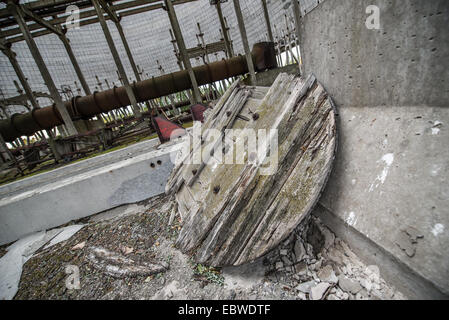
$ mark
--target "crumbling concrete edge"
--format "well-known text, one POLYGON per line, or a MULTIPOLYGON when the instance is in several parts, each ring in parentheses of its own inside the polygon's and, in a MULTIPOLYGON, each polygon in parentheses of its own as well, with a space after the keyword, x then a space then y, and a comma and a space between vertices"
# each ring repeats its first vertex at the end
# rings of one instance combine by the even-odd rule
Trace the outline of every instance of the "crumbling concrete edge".
POLYGON ((316 217, 320 218, 323 223, 340 238, 347 243, 351 248, 361 259, 364 263, 378 266, 381 272, 382 277, 394 286, 411 300, 429 300, 436 299, 449 300, 449 296, 443 293, 435 284, 418 274, 398 259, 395 256, 355 229, 347 224, 319 202, 312 213, 316 217))

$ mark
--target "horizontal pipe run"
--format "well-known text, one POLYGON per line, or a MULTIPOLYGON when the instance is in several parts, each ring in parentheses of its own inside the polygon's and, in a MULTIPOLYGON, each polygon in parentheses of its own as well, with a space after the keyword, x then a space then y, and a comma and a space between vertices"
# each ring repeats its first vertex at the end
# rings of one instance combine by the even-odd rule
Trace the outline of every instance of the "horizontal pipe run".
MULTIPOLYGON (((9 119, 0 121, 0 132, 6 142, 10 142, 21 136, 29 136, 40 130, 47 130, 62 124, 63 120, 55 106, 49 106, 39 109, 35 109, 31 112, 22 114, 15 114, 9 119)), ((75 97, 64 103, 72 120, 86 119, 119 108, 129 106, 130 102, 124 87, 114 87, 114 88, 84 96, 75 97)), ((133 83, 131 86, 138 102, 142 102, 193 88, 192 87, 187 70, 172 73, 133 83)), ((248 68, 245 56, 237 56, 230 59, 218 61, 193 68, 198 85, 203 85, 248 73, 248 68)), ((262 42, 254 45, 252 52, 253 62, 257 72, 277 67, 274 48, 274 44, 270 42, 262 42)))

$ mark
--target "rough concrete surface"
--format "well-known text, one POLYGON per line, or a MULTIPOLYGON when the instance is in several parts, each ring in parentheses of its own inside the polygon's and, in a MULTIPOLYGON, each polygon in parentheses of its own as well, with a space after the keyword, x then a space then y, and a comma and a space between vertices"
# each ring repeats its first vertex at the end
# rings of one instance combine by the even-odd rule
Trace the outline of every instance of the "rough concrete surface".
MULTIPOLYGON (((338 0, 324 2, 303 18, 302 33, 302 51, 306 72, 314 73, 335 100, 339 113, 339 149, 334 170, 320 203, 339 219, 377 245, 390 257, 424 279, 429 282, 429 290, 421 289, 429 297, 441 297, 449 294, 449 234, 447 230, 449 222, 448 156, 449 122, 449 35, 446 31, 449 17, 449 1, 360 1, 338 0), (367 5, 377 5, 380 10, 380 30, 370 30, 365 27, 367 5)), ((393 269, 384 268, 394 278, 393 269)))

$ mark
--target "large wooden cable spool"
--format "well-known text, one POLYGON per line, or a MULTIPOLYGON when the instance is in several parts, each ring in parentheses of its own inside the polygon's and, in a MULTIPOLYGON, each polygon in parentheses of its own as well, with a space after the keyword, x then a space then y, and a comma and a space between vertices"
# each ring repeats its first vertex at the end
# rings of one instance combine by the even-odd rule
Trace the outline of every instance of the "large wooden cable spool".
POLYGON ((192 254, 196 262, 214 266, 242 265, 264 255, 288 237, 293 231, 310 213, 316 204, 330 174, 337 147, 336 113, 334 103, 313 75, 306 78, 299 78, 281 73, 270 88, 249 87, 234 83, 207 116, 202 127, 202 140, 208 141, 208 129, 214 128, 224 133, 226 129, 252 129, 255 133, 260 129, 273 130, 277 135, 277 163, 271 173, 267 174, 268 169, 272 163, 271 152, 259 155, 256 161, 246 161, 255 155, 246 154, 244 164, 226 164, 218 159, 219 153, 234 148, 246 138, 243 134, 232 139, 228 137, 221 138, 225 143, 221 150, 216 149, 208 163, 188 163, 187 159, 192 159, 194 147, 190 147, 190 153, 184 162, 175 167, 166 187, 167 193, 174 193, 182 220, 182 226, 176 244, 183 252, 192 254))

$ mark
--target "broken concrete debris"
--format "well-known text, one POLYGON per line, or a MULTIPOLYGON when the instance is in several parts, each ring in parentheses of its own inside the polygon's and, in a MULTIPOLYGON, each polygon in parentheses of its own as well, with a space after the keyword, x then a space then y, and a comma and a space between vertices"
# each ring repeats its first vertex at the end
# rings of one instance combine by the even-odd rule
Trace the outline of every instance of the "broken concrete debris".
POLYGON ((298 299, 307 300, 317 300, 324 299, 328 300, 377 299, 404 299, 402 294, 387 285, 381 277, 379 268, 374 265, 368 266, 364 265, 345 243, 339 239, 317 218, 311 216, 298 226, 294 232, 276 249, 267 254, 264 258, 266 264, 270 265, 267 278, 276 283, 293 288, 298 299), (296 254, 295 249, 298 243, 302 244, 305 251, 301 253, 302 259, 289 265, 283 265, 282 258, 286 257, 293 261, 296 254), (283 268, 279 268, 280 262, 283 268))
MULTIPOLYGON (((193 131, 193 138, 200 136, 202 142, 190 148, 182 163, 176 166, 167 184, 166 191, 175 195, 183 224, 176 245, 184 252, 192 253, 196 262, 216 266, 238 265, 249 262, 267 253, 288 237, 312 210, 327 180, 335 156, 336 140, 335 108, 329 96, 313 75, 306 78, 299 78, 281 73, 270 88, 244 86, 236 81, 227 91, 212 110, 208 110, 200 133, 193 131), (256 135, 253 141, 248 132, 258 132, 265 129, 269 134, 265 140, 266 149, 243 153, 245 163, 240 164, 236 161, 231 165, 222 162, 222 157, 234 150, 245 144, 262 145, 263 138, 256 135), (210 142, 211 149, 199 164, 192 162, 203 143, 210 142), (230 137, 226 134, 231 128, 240 133, 230 137), (253 120, 243 121, 239 115, 253 120), (213 135, 218 132, 218 137, 213 135)), ((292 260, 284 257, 282 265, 292 265, 292 260)), ((297 254, 301 258, 301 247, 297 254)))
POLYGON ((326 266, 320 269, 317 274, 320 280, 325 282, 334 283, 336 284, 338 281, 338 279, 331 265, 326 265, 326 266))
POLYGON ((313 280, 299 284, 296 288, 296 290, 301 291, 301 292, 309 294, 312 287, 314 287, 317 283, 313 280))
POLYGON ((338 278, 339 285, 342 290, 354 294, 358 293, 362 288, 360 284, 357 282, 353 281, 342 275, 338 278))
POLYGON ((380 276, 378 267, 364 265, 342 240, 336 238, 315 216, 309 216, 296 228, 292 234, 267 255, 247 264, 221 268, 221 276, 225 279, 221 284, 198 278, 196 272, 198 265, 193 263, 188 255, 181 253, 174 245, 175 235, 166 227, 171 213, 171 206, 165 204, 171 202, 168 197, 160 197, 149 210, 145 209, 141 212, 89 224, 70 239, 51 249, 39 251, 25 264, 16 299, 182 299, 186 300, 199 299, 234 299, 241 300, 252 299, 304 299, 338 300, 347 299, 400 299, 402 295, 386 284, 380 276), (79 290, 67 290, 65 283, 66 276, 65 267, 68 264, 79 266, 82 286, 79 290), (362 288, 357 294, 343 291, 339 284, 332 281, 333 273, 338 277, 342 275, 355 282, 359 283, 362 288), (148 267, 144 262, 167 267, 162 261, 170 264, 169 268, 157 274, 147 275, 148 267), (303 244, 304 254, 301 261, 296 261, 294 246, 299 241, 303 244), (143 273, 124 271, 131 266, 144 266, 143 273), (95 258, 100 263, 94 266, 89 256, 95 252, 94 248, 100 249, 95 258), (85 241, 84 249, 72 250, 74 246, 85 241), (309 243, 307 239, 321 239, 320 242, 309 243), (282 257, 288 258, 289 263, 283 264, 282 257), (156 237, 147 242, 149 234, 156 237), (322 243, 331 243, 329 247, 323 246, 322 243), (309 233, 320 232, 320 236, 309 233), (279 270, 274 269, 278 262, 279 270), (110 270, 116 274, 110 275, 110 270))
POLYGON ((323 282, 311 288, 311 290, 310 294, 311 300, 321 300, 328 289, 331 285, 331 284, 324 282, 323 282))

